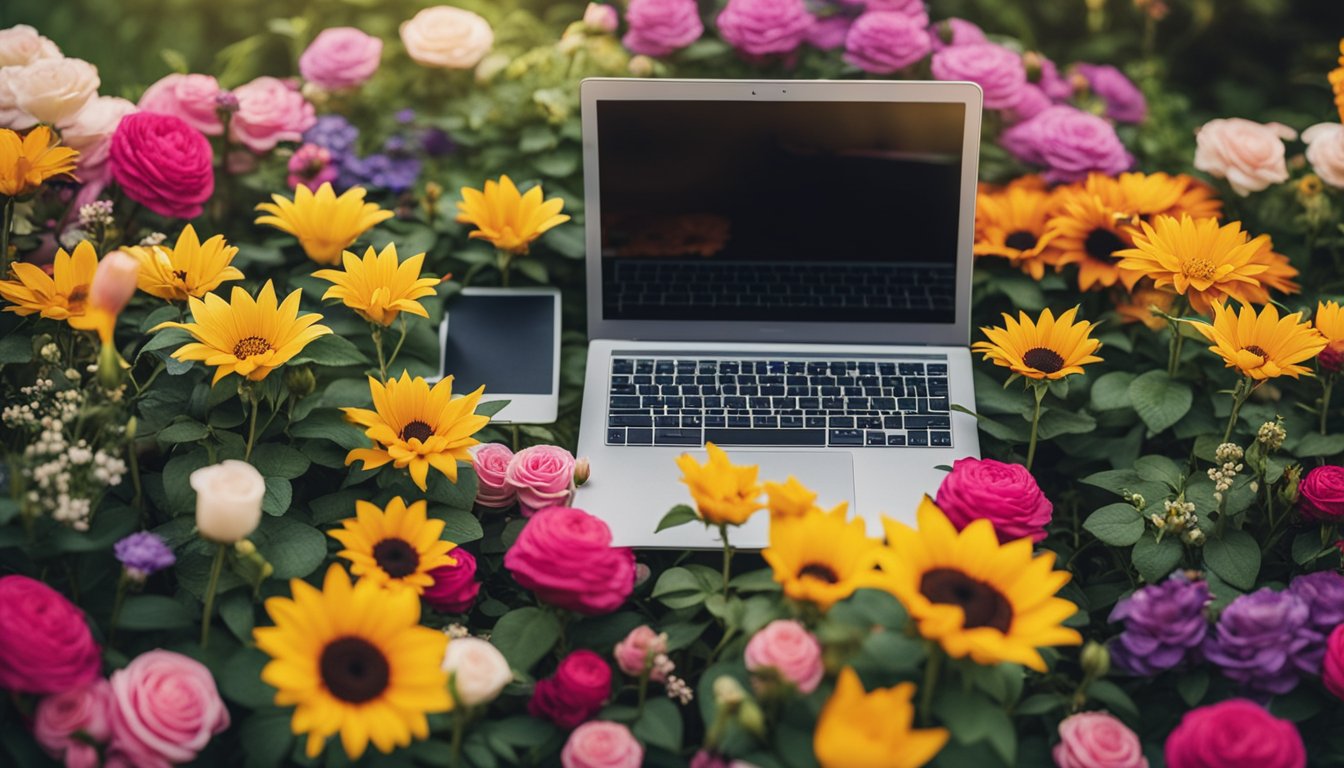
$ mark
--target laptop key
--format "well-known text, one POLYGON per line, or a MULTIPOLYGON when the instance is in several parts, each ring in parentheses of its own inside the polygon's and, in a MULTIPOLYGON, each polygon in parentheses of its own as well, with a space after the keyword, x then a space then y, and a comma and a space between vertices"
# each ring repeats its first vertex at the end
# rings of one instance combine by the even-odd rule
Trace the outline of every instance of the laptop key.
POLYGON ((656 373, 663 374, 672 374, 676 371, 675 362, 671 360, 664 359, 655 361, 654 369, 656 373))
POLYGON ((950 432, 932 431, 930 434, 930 445, 940 447, 950 447, 952 444, 950 432))
POLYGON ((931 363, 927 365, 927 373, 932 376, 935 375, 943 376, 947 375, 947 364, 937 364, 931 363))
POLYGON ((709 415, 704 417, 704 426, 712 428, 722 428, 726 426, 726 416, 722 415, 709 415))
POLYGON ((615 395, 634 395, 638 392, 636 384, 612 384, 610 387, 610 394, 615 395))
POLYGON ((880 431, 867 431, 865 437, 865 445, 870 446, 885 446, 886 444, 885 434, 880 431))
POLYGON ((779 422, 777 417, 771 416, 752 416, 752 427, 759 429, 774 429, 780 427, 779 422))
POLYGON ((614 414, 609 416, 609 427, 647 427, 652 426, 652 417, 648 415, 616 415, 614 414))
POLYGON ((746 429, 707 429, 704 434, 704 442, 712 442, 717 445, 756 446, 778 445, 783 446, 826 446, 826 431, 819 429, 780 429, 768 430, 746 429))
POLYGON ((654 434, 654 445, 698 446, 702 444, 700 429, 657 429, 654 434))
MULTIPOLYGON (((749 416, 741 415, 729 415, 727 418, 727 426, 730 428, 750 428, 751 424, 751 419, 749 416)), ((708 436, 706 439, 709 440, 708 436)))
POLYGON ((897 410, 904 412, 916 412, 918 409, 918 402, 916 398, 911 397, 907 398, 904 397, 897 400, 897 410))
POLYGON ((821 409, 827 411, 842 411, 844 408, 844 399, 837 397, 829 397, 827 398, 823 398, 821 404, 821 409))
POLYGON ((626 429, 609 429, 606 441, 608 445, 623 445, 626 441, 626 429))
POLYGON ((613 409, 636 409, 641 407, 641 399, 636 396, 623 396, 617 395, 610 398, 609 403, 609 407, 613 409))
POLYGON ((903 429, 902 416, 898 415, 889 415, 884 417, 883 418, 883 426, 887 429, 903 429))
POLYGON ((856 420, 856 426, 860 428, 869 429, 881 429, 883 426, 883 421, 880 417, 870 416, 858 417, 856 420))
POLYGON ((806 416, 804 422, 805 428, 824 428, 827 426, 826 421, 826 417, 820 416, 806 416))
POLYGON ((905 418, 905 425, 907 429, 916 429, 937 428, 950 429, 950 416, 916 415, 907 415, 905 418))
MULTIPOLYGON (((629 359, 612 359, 612 372, 615 374, 629 374, 633 373, 634 365, 633 360, 629 359)), ((622 440, 623 443, 623 435, 622 440)))
POLYGON ((906 446, 906 436, 903 434, 887 434, 887 446, 906 446))
POLYGON ((828 434, 830 446, 862 446, 864 442, 864 434, 861 430, 853 429, 831 429, 828 434))
POLYGON ((780 416, 780 427, 784 429, 800 429, 804 427, 804 420, 802 416, 788 416, 780 416))
POLYGON ((828 424, 832 429, 851 428, 855 426, 853 417, 830 417, 828 423, 828 424))
POLYGON ((898 367, 899 368, 899 372, 902 376, 917 375, 923 375, 924 371, 924 365, 921 363, 900 363, 898 367))
POLYGON ((928 410, 932 412, 950 412, 949 397, 932 397, 928 399, 928 410))
POLYGON ((913 446, 929 446, 929 433, 925 431, 911 431, 907 433, 908 441, 908 445, 913 446))
POLYGON ((653 361, 648 359, 641 359, 636 362, 635 369, 635 374, 652 374, 654 370, 653 361))
POLYGON ((660 427, 680 427, 680 416, 674 415, 660 415, 653 417, 653 426, 660 427))
POLYGON ((630 445, 647 445, 652 444, 653 430, 648 428, 632 428, 627 430, 626 443, 630 445))

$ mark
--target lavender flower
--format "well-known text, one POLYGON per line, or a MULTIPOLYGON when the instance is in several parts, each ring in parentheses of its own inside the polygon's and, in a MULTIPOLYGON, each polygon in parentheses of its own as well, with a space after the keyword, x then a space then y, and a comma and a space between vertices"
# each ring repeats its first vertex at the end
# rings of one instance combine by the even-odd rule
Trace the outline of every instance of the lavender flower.
POLYGON ((1113 66, 1078 63, 1074 68, 1087 82, 1091 90, 1106 103, 1106 116, 1118 122, 1139 124, 1146 118, 1147 108, 1146 100, 1142 92, 1126 76, 1113 66))
POLYGON ((1144 587, 1118 603, 1109 617, 1109 622, 1125 621, 1125 630, 1113 640, 1110 647, 1112 661, 1119 668, 1136 675, 1151 676, 1180 665, 1190 650, 1199 647, 1206 637, 1208 625, 1203 608, 1212 600, 1207 583, 1202 580, 1191 580, 1181 572, 1162 582, 1144 587))
POLYGON ((1327 639, 1337 626, 1344 624, 1344 576, 1335 571, 1321 571, 1296 577, 1287 590, 1301 599, 1308 607, 1307 633, 1312 641, 1297 660, 1302 672, 1315 676, 1320 674, 1323 659, 1327 649, 1327 639))
POLYGON ((1238 597, 1224 610, 1214 631, 1206 640, 1204 650, 1206 658, 1221 667, 1225 676, 1240 683, 1249 691, 1265 694, 1283 694, 1293 689, 1299 682, 1300 656, 1312 640, 1304 630, 1308 625, 1310 606, 1293 592, 1277 592, 1269 588, 1263 588, 1255 592, 1238 597))
POLYGON ((422 149, 429 157, 440 157, 448 154, 455 150, 456 146, 451 137, 447 132, 437 128, 429 128, 424 131, 420 140, 422 149))
POLYGON ((113 549, 116 559, 122 564, 129 579, 138 582, 142 582, 154 573, 173 565, 176 560, 173 553, 164 540, 157 535, 146 531, 142 531, 128 535, 114 544, 113 549))
POLYGON ((341 115, 324 115, 317 118, 316 123, 304 133, 303 139, 305 143, 315 144, 328 150, 334 159, 338 162, 354 152, 359 130, 341 115))
POLYGON ((407 191, 415 185, 421 169, 421 163, 417 158, 388 153, 376 153, 363 158, 349 157, 341 165, 338 186, 345 188, 353 186, 362 186, 388 190, 395 193, 407 191))
MULTIPOLYGON (((1107 120, 1069 106, 1055 105, 1041 111, 1031 118, 1008 128, 1000 136, 1000 144, 1022 162, 1046 167, 1044 178, 1050 182, 1069 182, 1081 180, 1094 171, 1112 175, 1131 168, 1133 157, 1126 149, 1107 120)), ((971 47, 948 48, 937 56, 971 47)))

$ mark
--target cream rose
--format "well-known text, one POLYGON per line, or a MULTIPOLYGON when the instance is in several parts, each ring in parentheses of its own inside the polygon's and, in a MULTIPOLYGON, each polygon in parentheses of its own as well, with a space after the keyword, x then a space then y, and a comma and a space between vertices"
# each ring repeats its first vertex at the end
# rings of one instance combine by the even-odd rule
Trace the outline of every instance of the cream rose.
POLYGON ((0 31, 0 67, 30 64, 35 61, 43 59, 60 59, 62 55, 57 45, 49 39, 43 36, 34 28, 28 25, 21 24, 0 31))
POLYGON ((1320 123, 1307 128, 1301 135, 1302 141, 1307 144, 1306 156, 1316 174, 1326 183, 1337 188, 1344 188, 1344 124, 1336 123, 1320 123))
POLYGON ((472 707, 487 704, 497 698, 503 689, 512 679, 512 672, 507 661, 499 650, 489 642, 475 637, 450 639, 442 666, 442 670, 450 674, 451 688, 458 705, 472 707))
POLYGON ((488 22, 476 13, 451 6, 435 6, 422 10, 400 26, 400 35, 409 56, 423 66, 453 69, 469 69, 475 67, 491 49, 494 39, 493 32, 488 22))
POLYGON ((196 521, 199 534, 204 538, 221 543, 234 543, 246 537, 256 529, 260 522, 262 501, 265 491, 265 479, 251 464, 237 460, 226 460, 221 463, 196 470, 190 476, 190 484, 197 494, 196 521))
POLYGON ((1295 138, 1297 132, 1279 123, 1262 124, 1240 118, 1213 119, 1197 131, 1197 147, 1194 163, 1195 168, 1228 181, 1235 192, 1243 197, 1288 179, 1283 141, 1295 138))
POLYGON ((80 59, 43 59, 23 67, 9 77, 8 86, 14 97, 14 104, 23 115, 15 127, 21 129, 40 123, 57 125, 73 117, 95 96, 100 85, 100 80, 96 67, 80 59))

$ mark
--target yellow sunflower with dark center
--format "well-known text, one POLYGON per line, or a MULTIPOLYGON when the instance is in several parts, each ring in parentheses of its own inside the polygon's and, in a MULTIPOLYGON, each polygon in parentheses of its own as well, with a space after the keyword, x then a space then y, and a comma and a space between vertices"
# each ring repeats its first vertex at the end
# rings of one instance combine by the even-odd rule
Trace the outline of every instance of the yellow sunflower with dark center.
POLYGON ((237 247, 228 245, 222 235, 212 236, 202 243, 192 225, 187 223, 173 247, 157 246, 136 246, 123 248, 140 262, 137 282, 139 289, 151 295, 169 301, 183 301, 190 297, 200 298, 214 290, 223 282, 243 279, 243 273, 230 264, 238 251, 237 247))
POLYGON ((1084 291, 1113 286, 1120 278, 1118 252, 1131 247, 1134 214, 1127 210, 1112 182, 1106 185, 1094 183, 1093 188, 1109 190, 1106 197, 1084 188, 1062 189, 1057 211, 1049 220, 1046 231, 1051 239, 1051 245, 1059 254, 1055 262, 1058 269, 1068 264, 1077 264, 1079 288, 1084 291))
POLYGON ((273 203, 260 203, 255 208, 269 214, 256 219, 256 223, 272 226, 296 237, 304 251, 313 261, 325 265, 336 265, 340 263, 342 252, 355 242, 362 234, 377 224, 394 216, 393 212, 382 210, 377 204, 365 202, 366 189, 354 186, 337 197, 329 182, 322 184, 315 193, 304 185, 296 186, 293 201, 278 194, 272 194, 273 203))
POLYGON ((1308 368, 1300 364, 1317 356, 1327 345, 1327 338, 1309 323, 1302 320, 1302 312, 1297 312, 1281 317, 1273 304, 1266 304, 1258 314, 1252 307, 1244 305, 1237 312, 1217 301, 1212 303, 1213 323, 1196 322, 1192 324, 1212 345, 1209 349, 1222 358, 1228 368, 1234 368, 1244 375, 1258 381, 1285 375, 1296 378, 1303 374, 1312 375, 1308 368))
POLYGON ((398 469, 408 469, 412 480, 422 491, 427 489, 428 470, 432 467, 457 482, 457 461, 472 462, 468 449, 480 442, 472 437, 490 421, 488 416, 477 415, 475 411, 484 390, 483 385, 464 397, 452 398, 452 376, 446 376, 432 387, 421 377, 411 377, 405 370, 400 379, 392 378, 385 385, 370 376, 369 383, 375 409, 343 408, 347 419, 365 428, 365 435, 374 441, 373 447, 350 450, 346 458, 346 465, 362 460, 365 469, 374 469, 390 462, 398 469))
POLYGON ((301 291, 297 289, 279 303, 272 282, 267 281, 255 299, 242 288, 235 286, 228 302, 215 293, 206 294, 204 300, 189 296, 188 303, 193 323, 165 322, 150 330, 154 332, 167 328, 180 328, 191 334, 195 341, 183 345, 171 354, 173 358, 184 361, 197 360, 215 368, 212 385, 229 374, 236 374, 252 381, 259 381, 296 356, 312 341, 332 331, 319 323, 323 316, 315 313, 299 314, 301 291))
POLYGON ((24 136, 9 128, 0 129, 0 197, 19 197, 34 193, 46 180, 59 176, 73 177, 79 152, 73 149, 56 145, 51 129, 44 125, 37 125, 24 136))
POLYGON ((514 183, 506 174, 497 181, 486 179, 483 190, 462 187, 462 200, 457 203, 459 213, 456 221, 476 226, 468 237, 484 239, 500 250, 516 254, 527 254, 530 244, 546 231, 569 220, 569 216, 560 213, 564 205, 563 198, 543 199, 544 194, 540 185, 533 186, 525 193, 520 193, 514 183))
POLYGON ((824 613, 835 603, 848 597, 861 585, 861 578, 872 568, 871 554, 882 545, 867 536, 864 521, 860 519, 847 520, 847 504, 842 503, 828 512, 815 508, 797 516, 772 518, 768 546, 761 554, 773 570, 774 580, 782 585, 785 595, 794 600, 813 603, 824 613))
POLYGON ((346 547, 337 554, 351 562, 351 572, 356 576, 393 589, 408 588, 418 595, 435 582, 429 571, 439 567, 456 565, 457 561, 448 554, 457 544, 441 539, 445 523, 441 520, 427 518, 427 501, 421 499, 407 506, 401 497, 393 497, 384 509, 363 500, 356 501, 356 517, 344 520, 342 529, 330 531, 329 535, 346 547))
POLYGON ((1011 264, 1038 280, 1043 277, 1048 258, 1048 247, 1053 236, 1046 234, 1046 222, 1052 207, 1052 194, 1026 186, 1011 186, 1001 192, 980 194, 977 200, 977 234, 973 252, 976 256, 994 256, 1007 259, 1011 264))
POLYGON ((349 251, 343 252, 343 270, 325 269, 315 271, 313 276, 333 283, 323 296, 323 300, 337 298, 369 322, 387 326, 403 311, 422 317, 428 317, 428 313, 418 300, 434 294, 439 278, 421 278, 425 253, 419 253, 399 263, 395 244, 389 242, 380 253, 369 247, 362 258, 349 251))
POLYGON ((1081 634, 1061 624, 1078 610, 1072 602, 1053 595, 1069 581, 1069 572, 1054 570, 1055 553, 1047 551, 1033 558, 1031 539, 1024 538, 1001 544, 989 519, 975 520, 959 532, 927 495, 917 510, 918 529, 885 518, 887 546, 875 552, 880 571, 868 574, 865 585, 886 589, 903 603, 922 636, 938 643, 950 657, 968 657, 982 666, 1011 661, 1044 673, 1046 667, 1038 648, 1082 643, 1081 634))
POLYGON ((1265 235, 1251 240, 1238 221, 1220 226, 1217 220, 1183 217, 1157 216, 1152 223, 1140 222, 1142 232, 1134 236, 1134 247, 1117 253, 1126 286, 1131 287, 1144 277, 1152 279, 1157 288, 1168 288, 1185 296, 1195 311, 1207 315, 1212 302, 1233 298, 1244 304, 1252 300, 1253 290, 1261 286, 1257 276, 1267 271, 1265 264, 1255 262, 1260 250, 1270 243, 1265 235))
POLYGON ((1102 360, 1094 354, 1102 343, 1089 335, 1096 324, 1086 321, 1075 322, 1076 306, 1055 317, 1047 307, 1035 322, 1022 311, 1016 321, 1004 312, 1004 327, 981 327, 988 340, 973 343, 972 351, 981 353, 996 365, 1009 368, 1013 373, 1033 379, 1058 379, 1068 375, 1084 372, 1082 366, 1102 360))
POLYGON ((0 281, 0 296, 10 303, 4 310, 23 316, 37 314, 48 319, 68 321, 75 328, 90 329, 85 316, 90 312, 89 293, 99 260, 89 241, 81 241, 70 254, 58 248, 50 276, 41 267, 25 262, 15 262, 10 267, 15 279, 0 281))
POLYGON ((275 704, 295 707, 290 726, 296 735, 307 734, 306 753, 312 759, 320 754, 327 738, 338 734, 347 756, 358 761, 370 743, 383 754, 430 735, 426 715, 451 710, 447 675, 441 669, 448 639, 443 632, 419 625, 420 602, 413 590, 386 591, 367 577, 352 585, 342 566, 330 565, 321 591, 299 579, 290 581, 292 598, 271 597, 264 604, 275 626, 254 629, 255 645, 272 658, 262 670, 261 680, 277 689, 275 704))

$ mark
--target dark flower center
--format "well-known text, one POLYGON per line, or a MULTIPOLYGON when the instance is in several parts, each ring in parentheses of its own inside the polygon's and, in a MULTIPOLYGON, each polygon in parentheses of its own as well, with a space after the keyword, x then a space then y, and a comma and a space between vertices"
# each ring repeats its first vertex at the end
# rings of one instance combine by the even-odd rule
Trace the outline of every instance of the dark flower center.
POLYGON ((74 288, 67 297, 67 307, 73 312, 81 312, 88 297, 89 286, 80 285, 74 288))
POLYGON ((433 429, 425 422, 419 420, 415 420, 406 424, 401 433, 401 439, 408 441, 413 438, 423 441, 427 440, 433 433, 433 429))
POLYGON ((238 341, 234 348, 233 353, 237 359, 242 360, 251 356, 263 354, 271 349, 271 347, 268 341, 258 336, 250 336, 238 341))
POLYGON ((1244 351, 1249 351, 1266 359, 1269 357, 1265 350, 1261 347, 1257 345, 1248 345, 1243 347, 1244 351))
POLYGON ((419 556, 415 549, 405 540, 398 538, 389 538, 381 541, 373 547, 373 556, 380 568, 393 578, 402 578, 414 572, 419 564, 419 556))
POLYGON ((1061 369, 1064 364, 1063 358, 1055 351, 1042 347, 1038 347, 1028 350, 1023 356, 1023 360, 1026 365, 1045 374, 1053 373, 1061 369))
POLYGON ((829 584, 834 584, 839 582, 839 578, 834 569, 827 565, 816 563, 809 563, 802 568, 798 573, 798 578, 808 577, 825 582, 829 584))
POLYGON ((964 628, 969 629, 988 626, 1006 633, 1012 622, 1012 607, 999 591, 987 584, 971 578, 959 570, 948 568, 937 568, 926 572, 921 579, 920 592, 933 603, 959 605, 964 611, 964 628))
POLYGON ((390 678, 390 670, 388 662, 381 650, 363 638, 347 636, 334 640, 325 647, 320 658, 320 672, 323 683, 333 696, 348 703, 359 704, 375 699, 387 689, 390 678))
POLYGON ((1037 244, 1037 238, 1033 233, 1023 230, 1018 230, 1008 235, 1005 239, 1005 245, 1020 251, 1025 251, 1034 248, 1037 244))
POLYGON ((186 270, 175 270, 172 274, 177 280, 181 281, 185 281, 187 276, 186 270))
POLYGON ((1084 242, 1084 248, 1088 255, 1095 259, 1111 264, 1117 263, 1118 259, 1113 256, 1114 252, 1125 248, 1126 244, 1117 234, 1110 230, 1098 227, 1090 232, 1084 242))

